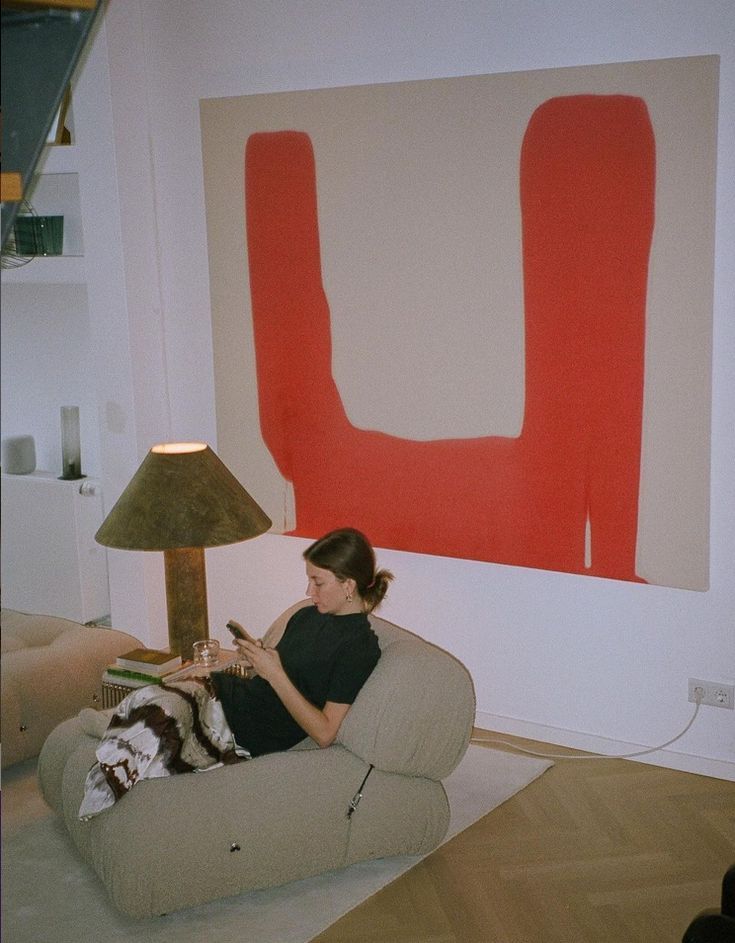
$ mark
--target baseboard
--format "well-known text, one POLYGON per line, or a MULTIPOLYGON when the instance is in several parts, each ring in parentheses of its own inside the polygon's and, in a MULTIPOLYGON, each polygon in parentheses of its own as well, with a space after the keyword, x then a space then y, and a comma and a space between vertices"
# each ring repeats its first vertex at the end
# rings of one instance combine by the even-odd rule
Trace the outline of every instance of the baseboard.
MULTIPOLYGON (((609 756, 635 752, 645 749, 645 745, 616 741, 601 737, 529 722, 513 718, 477 711, 475 723, 478 728, 503 734, 507 734, 591 753, 601 753, 609 756)), ((735 762, 726 760, 684 753, 669 749, 663 749, 634 759, 634 761, 735 782, 735 762)))

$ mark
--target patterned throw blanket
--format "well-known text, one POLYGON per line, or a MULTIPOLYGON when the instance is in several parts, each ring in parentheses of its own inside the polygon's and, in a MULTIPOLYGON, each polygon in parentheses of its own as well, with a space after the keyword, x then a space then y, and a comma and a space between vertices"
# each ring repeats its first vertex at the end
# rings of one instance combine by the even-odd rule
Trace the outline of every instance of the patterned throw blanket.
POLYGON ((78 813, 80 820, 87 820, 111 806, 141 780, 211 769, 248 758, 249 754, 237 746, 219 701, 210 697, 203 686, 191 680, 183 680, 167 685, 149 685, 135 690, 118 705, 96 751, 97 761, 86 776, 84 797, 78 813))

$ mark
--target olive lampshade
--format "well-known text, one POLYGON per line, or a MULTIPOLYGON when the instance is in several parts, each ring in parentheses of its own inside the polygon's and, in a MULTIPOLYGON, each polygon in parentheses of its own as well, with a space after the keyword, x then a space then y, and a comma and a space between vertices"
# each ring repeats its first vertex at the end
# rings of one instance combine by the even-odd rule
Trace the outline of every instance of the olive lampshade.
POLYGON ((208 628, 204 548, 231 544, 258 536, 270 528, 272 521, 211 449, 204 442, 159 444, 152 448, 95 535, 97 541, 107 547, 132 550, 163 551, 165 561, 169 640, 171 651, 189 659, 193 642, 208 636, 208 628))

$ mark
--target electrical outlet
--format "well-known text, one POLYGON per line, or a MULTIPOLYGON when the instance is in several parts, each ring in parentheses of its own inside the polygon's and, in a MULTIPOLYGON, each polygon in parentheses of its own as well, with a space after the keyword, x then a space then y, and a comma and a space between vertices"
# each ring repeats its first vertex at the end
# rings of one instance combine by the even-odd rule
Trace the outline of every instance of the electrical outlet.
POLYGON ((688 698, 690 702, 696 703, 698 694, 702 705, 731 709, 735 708, 735 684, 690 678, 688 685, 688 698))

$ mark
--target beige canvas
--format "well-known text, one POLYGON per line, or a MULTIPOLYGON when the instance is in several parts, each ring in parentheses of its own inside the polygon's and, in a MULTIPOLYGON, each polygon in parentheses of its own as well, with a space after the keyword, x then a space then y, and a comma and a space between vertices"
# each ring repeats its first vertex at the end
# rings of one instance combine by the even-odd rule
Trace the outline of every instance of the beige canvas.
POLYGON ((702 590, 708 586, 711 345, 718 57, 695 57, 329 89, 286 92, 201 101, 201 117, 215 365, 218 452, 283 532, 294 525, 289 485, 280 475, 260 435, 244 224, 243 153, 248 136, 256 131, 304 130, 313 142, 318 173, 318 203, 324 285, 330 303, 334 374, 351 423, 413 440, 518 435, 523 412, 524 338, 518 165, 520 144, 530 116, 549 97, 575 94, 625 94, 643 97, 650 114, 656 141, 656 212, 646 316, 646 359, 636 571, 650 583, 702 590))

